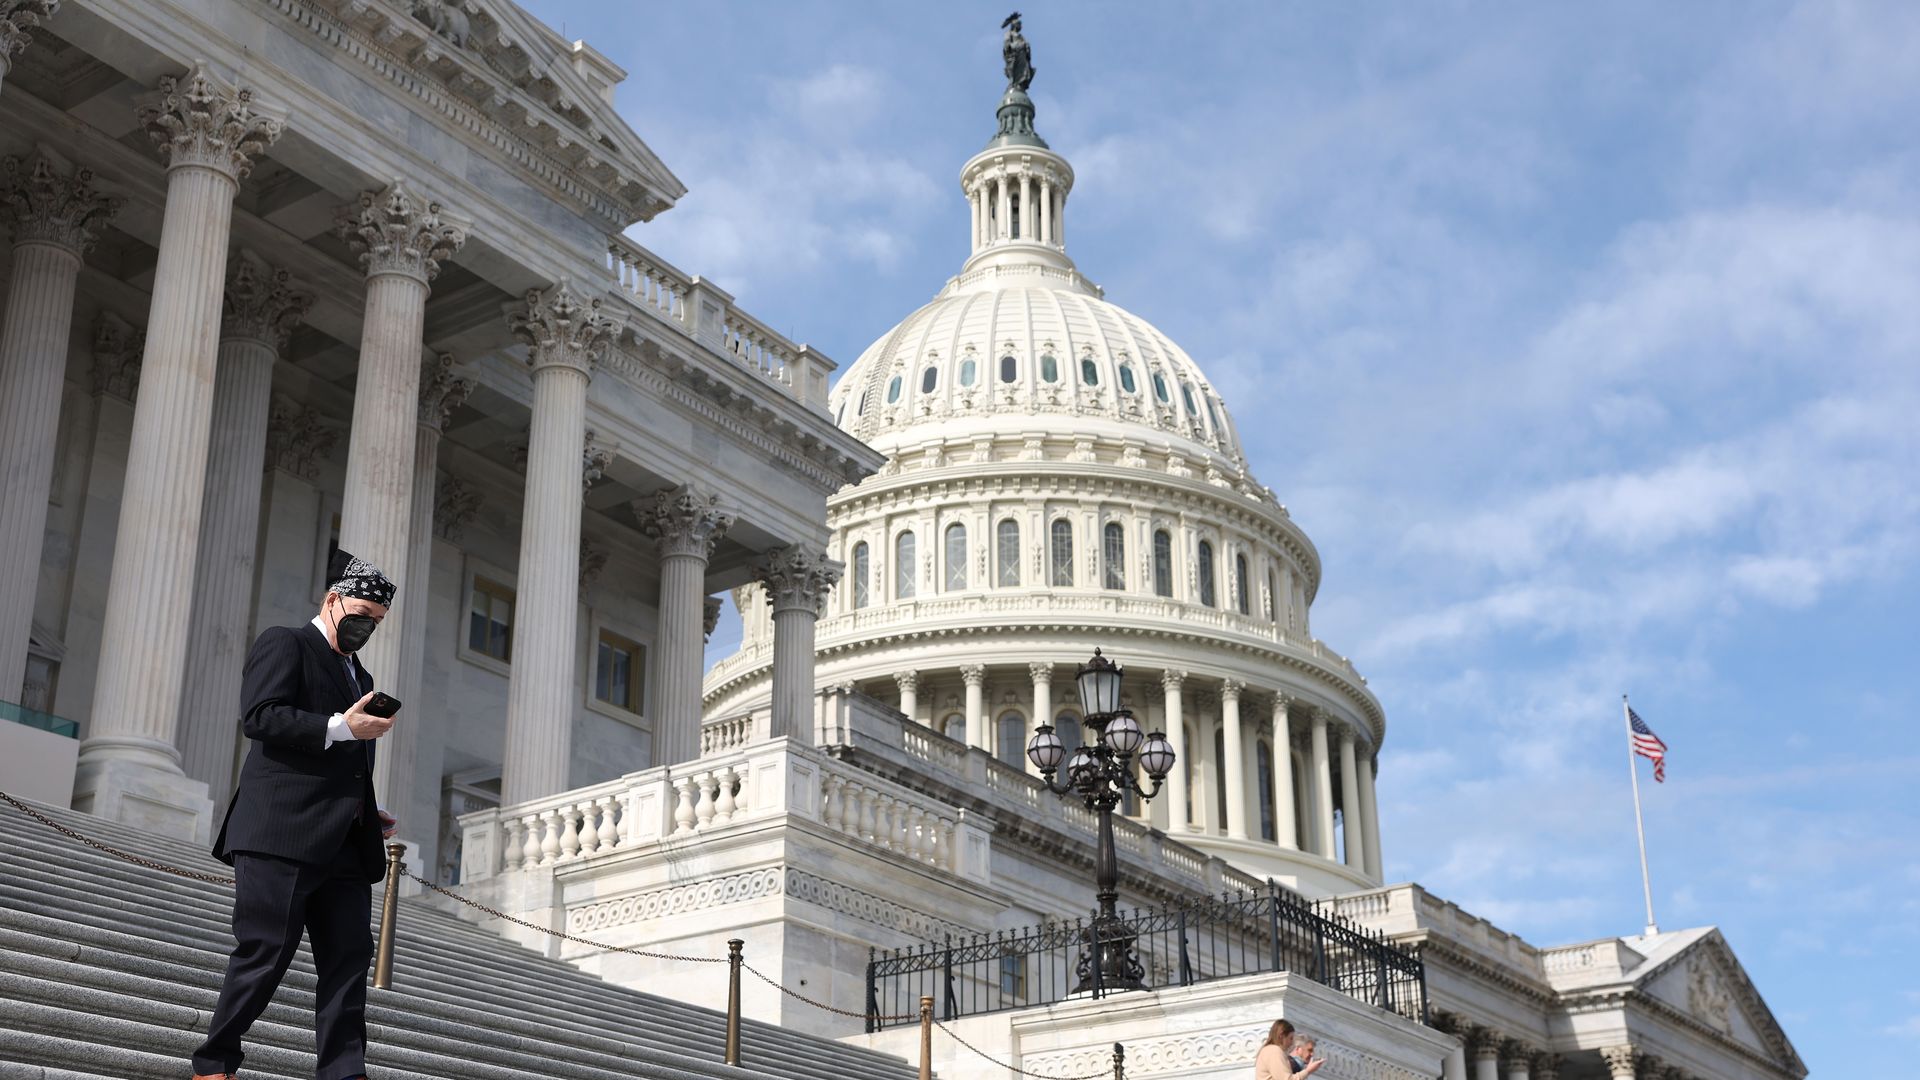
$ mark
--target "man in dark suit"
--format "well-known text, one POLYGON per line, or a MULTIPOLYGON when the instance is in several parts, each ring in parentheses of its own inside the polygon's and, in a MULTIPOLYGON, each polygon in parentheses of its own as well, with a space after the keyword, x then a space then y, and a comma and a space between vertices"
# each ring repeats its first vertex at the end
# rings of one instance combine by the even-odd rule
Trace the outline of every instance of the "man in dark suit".
POLYGON ((366 975, 372 952, 369 885, 384 877, 383 836, 392 836, 395 821, 377 807, 373 782, 374 743, 394 722, 368 713, 374 679, 353 657, 387 613, 396 588, 378 569, 342 550, 329 562, 328 589, 318 616, 306 626, 267 628, 253 644, 244 669, 241 726, 251 745, 213 853, 235 868, 233 929, 236 942, 206 1040, 192 1055, 195 1080, 229 1080, 241 1067, 241 1038, 266 1007, 295 954, 304 928, 310 938, 316 969, 317 1080, 364 1080, 366 975))

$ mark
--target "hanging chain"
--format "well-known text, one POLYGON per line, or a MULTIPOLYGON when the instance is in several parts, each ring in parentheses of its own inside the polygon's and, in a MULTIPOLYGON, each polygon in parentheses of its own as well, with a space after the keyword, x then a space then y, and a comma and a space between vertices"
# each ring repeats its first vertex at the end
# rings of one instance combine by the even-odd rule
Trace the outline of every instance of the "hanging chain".
POLYGON ((1040 1080, 1110 1080, 1114 1073, 1111 1069, 1085 1075, 1064 1077, 1055 1075, 1030 1072, 1001 1060, 982 1050, 957 1034, 940 1021, 934 1020, 933 1025, 956 1042, 978 1056, 999 1067, 1007 1069, 1011 1073, 1040 1080))
POLYGON ((231 886, 235 883, 233 878, 192 871, 162 863, 126 852, 94 840, 60 824, 5 792, 0 792, 0 799, 29 817, 65 836, 94 849, 136 865, 163 873, 216 885, 231 886))

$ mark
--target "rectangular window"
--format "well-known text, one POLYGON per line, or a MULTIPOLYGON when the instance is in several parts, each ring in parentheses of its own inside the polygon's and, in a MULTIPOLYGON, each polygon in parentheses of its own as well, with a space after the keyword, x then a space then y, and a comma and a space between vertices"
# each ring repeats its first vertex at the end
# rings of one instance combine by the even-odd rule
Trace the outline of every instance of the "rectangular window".
POLYGON ((1125 575, 1125 558, 1124 529, 1119 522, 1110 522, 1105 526, 1103 536, 1103 583, 1107 589, 1122 589, 1126 588, 1125 575))
POLYGON ((505 662, 510 662, 513 610, 515 599, 514 591, 489 579, 475 575, 470 604, 468 648, 473 652, 505 662))
POLYGON ((1000 989, 1003 996, 1012 999, 1024 999, 1026 995, 1026 957, 1019 955, 1009 955, 1000 957, 1000 989))
POLYGON ((596 654, 595 698, 599 701, 638 715, 643 713, 645 650, 643 646, 603 628, 599 633, 596 654))

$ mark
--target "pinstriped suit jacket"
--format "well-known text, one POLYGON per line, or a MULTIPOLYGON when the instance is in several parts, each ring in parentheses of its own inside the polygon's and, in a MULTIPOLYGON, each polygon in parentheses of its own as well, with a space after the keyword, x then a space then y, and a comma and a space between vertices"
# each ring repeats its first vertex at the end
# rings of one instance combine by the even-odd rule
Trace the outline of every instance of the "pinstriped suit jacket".
POLYGON ((316 865, 328 863, 345 843, 352 842, 371 883, 384 877, 385 863, 372 778, 375 741, 352 740, 324 745, 330 715, 347 709, 374 685, 371 675, 356 666, 358 684, 350 683, 345 667, 320 630, 310 625, 268 628, 255 640, 244 667, 241 727, 251 743, 213 853, 230 865, 235 852, 256 852, 316 865))

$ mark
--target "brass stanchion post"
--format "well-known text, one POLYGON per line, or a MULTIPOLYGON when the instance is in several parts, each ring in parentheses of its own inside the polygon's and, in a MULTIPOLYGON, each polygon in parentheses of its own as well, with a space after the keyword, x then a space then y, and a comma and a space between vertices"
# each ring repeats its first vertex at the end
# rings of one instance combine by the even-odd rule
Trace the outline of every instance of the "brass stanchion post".
POLYGON ((743 957, 744 940, 735 938, 728 941, 729 980, 726 1031, 725 1063, 736 1066, 740 1065, 740 1019, 741 997, 741 972, 743 957))
POLYGON ((934 999, 932 995, 923 995, 920 999, 920 1015, 921 1035, 919 1080, 932 1080, 932 1065, 931 1061, 934 999))
POLYGON ((1114 1045, 1113 1062, 1113 1080, 1125 1080, 1125 1050, 1122 1043, 1116 1041, 1114 1045))
POLYGON ((374 974, 374 987, 381 989, 390 989, 392 980, 393 952, 400 878, 402 873, 402 861, 407 845, 397 842, 386 844, 388 863, 374 974))

